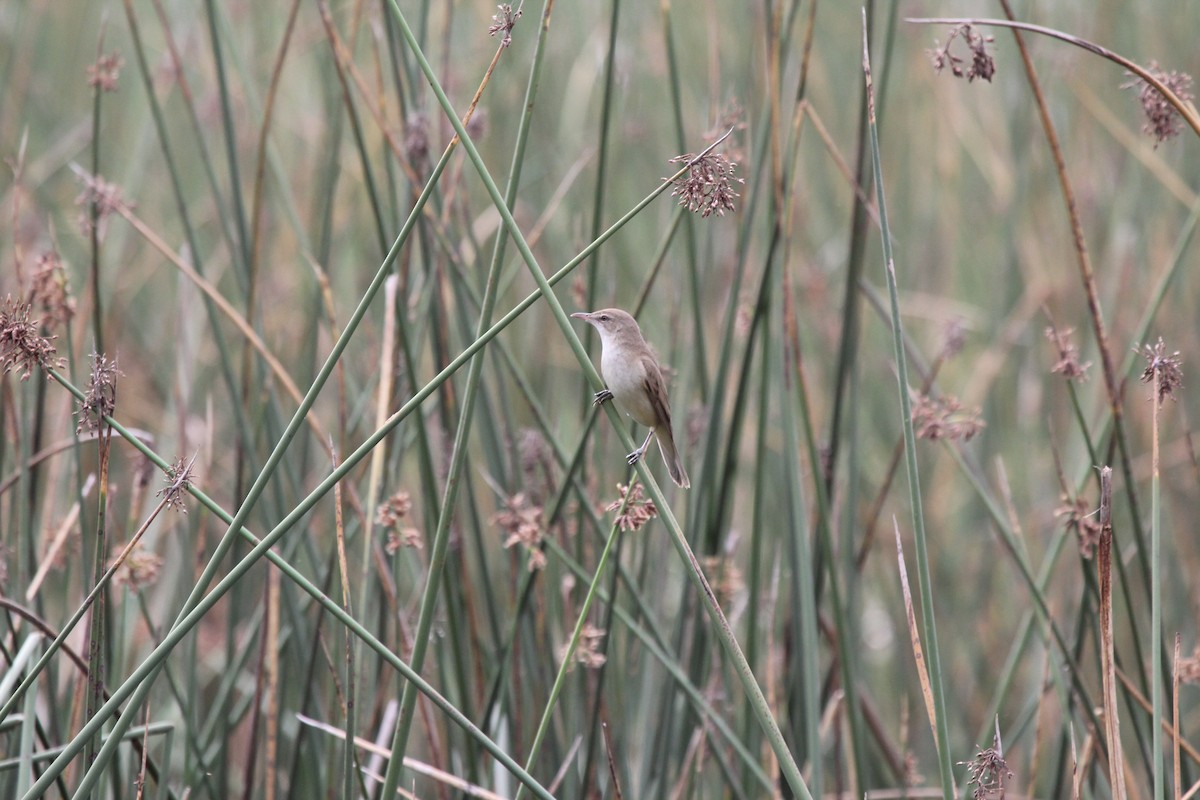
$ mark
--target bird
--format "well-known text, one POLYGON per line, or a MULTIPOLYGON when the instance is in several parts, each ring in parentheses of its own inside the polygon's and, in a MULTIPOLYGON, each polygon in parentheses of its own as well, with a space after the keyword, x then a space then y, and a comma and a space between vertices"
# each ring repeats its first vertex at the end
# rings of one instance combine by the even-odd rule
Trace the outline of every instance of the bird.
POLYGON ((652 438, 656 438, 671 479, 681 488, 690 488, 690 482, 675 444, 666 385, 656 358, 645 340, 635 319, 622 309, 610 308, 592 312, 578 312, 570 315, 593 325, 600 335, 602 347, 600 371, 608 387, 594 395, 594 406, 613 398, 636 422, 651 429, 642 445, 626 457, 631 466, 642 457, 652 438))

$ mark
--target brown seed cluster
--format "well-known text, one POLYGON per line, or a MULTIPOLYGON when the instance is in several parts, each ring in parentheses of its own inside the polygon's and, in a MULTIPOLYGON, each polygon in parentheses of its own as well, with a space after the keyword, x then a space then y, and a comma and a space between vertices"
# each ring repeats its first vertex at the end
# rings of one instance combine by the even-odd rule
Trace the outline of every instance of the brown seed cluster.
POLYGON ((938 398, 923 394, 917 394, 912 410, 912 418, 917 437, 930 440, 946 439, 968 441, 981 431, 985 426, 978 409, 972 412, 965 412, 957 399, 949 395, 938 398))
POLYGON ((543 534, 543 510, 541 506, 531 504, 524 493, 518 493, 505 499, 504 508, 493 516, 493 522, 499 525, 506 535, 503 547, 507 549, 518 544, 524 547, 529 555, 528 567, 531 572, 545 567, 547 560, 541 545, 543 534))
POLYGON ((644 526, 649 520, 657 516, 657 508, 651 499, 643 497, 643 490, 641 484, 634 484, 631 495, 629 486, 617 483, 619 497, 605 507, 607 511, 619 511, 615 519, 616 525, 623 531, 637 530, 644 526), (624 512, 620 510, 624 503, 624 512), (625 499, 628 494, 628 503, 625 499))
POLYGON ((1182 386, 1182 375, 1180 353, 1176 351, 1168 355, 1164 341, 1161 336, 1154 345, 1144 345, 1141 351, 1142 356, 1147 360, 1148 364, 1141 376, 1142 383, 1154 383, 1156 400, 1160 406, 1168 398, 1174 400, 1176 390, 1182 386))
POLYGON ((974 800, 990 800, 1004 797, 1006 782, 1012 778, 1012 774, 998 746, 994 746, 986 749, 980 750, 970 762, 965 762, 968 769, 968 784, 974 784, 972 795, 974 800))
POLYGON ((164 497, 168 506, 179 513, 186 514, 187 510, 185 504, 187 495, 194 477, 192 469, 195 458, 186 461, 180 456, 168 470, 165 477, 165 485, 156 495, 160 497, 164 497))
POLYGON ((40 322, 32 317, 31 304, 8 295, 0 307, 0 367, 5 374, 15 369, 22 371, 21 380, 27 380, 35 368, 48 369, 60 367, 65 361, 55 355, 57 349, 51 344, 53 337, 40 335, 40 322))
POLYGON ((387 538, 384 547, 388 555, 393 555, 402 548, 422 548, 422 539, 419 529, 409 525, 400 525, 401 521, 408 517, 412 507, 412 502, 409 493, 401 489, 396 491, 377 508, 375 525, 387 528, 387 538))
POLYGON ((95 63, 87 67, 88 85, 109 92, 116 91, 120 70, 124 63, 119 54, 115 51, 107 55, 101 55, 95 63))
POLYGON ((109 361, 106 356, 93 352, 91 356, 91 371, 85 396, 76 414, 78 420, 77 433, 97 430, 104 418, 113 414, 115 410, 117 377, 121 374, 117 367, 116 360, 109 361))
MULTIPOLYGON (((1136 77, 1121 88, 1136 88, 1146 121, 1143 126, 1144 132, 1155 136, 1156 145, 1179 134, 1182 128, 1179 112, 1163 93, 1141 77, 1136 77)), ((1191 92, 1192 78, 1189 74, 1175 71, 1166 72, 1158 68, 1157 62, 1151 61, 1147 70, 1185 104, 1194 100, 1191 92)))
POLYGON ((490 36, 494 37, 499 33, 503 33, 501 47, 510 47, 512 40, 511 32, 524 12, 519 8, 514 10, 511 4, 498 4, 498 13, 492 17, 492 24, 488 30, 490 36))
POLYGON ((82 235, 91 236, 93 222, 92 209, 94 208, 95 225, 100 239, 104 237, 108 217, 119 208, 132 208, 133 204, 126 202, 118 185, 107 181, 99 176, 84 176, 84 189, 76 199, 75 204, 85 209, 80 216, 80 227, 82 235))
POLYGON ((1071 327, 1060 331, 1052 325, 1045 329, 1045 336, 1054 346, 1058 355, 1058 359, 1050 371, 1055 374, 1062 374, 1067 380, 1083 381, 1087 379, 1087 369, 1091 366, 1091 362, 1081 362, 1078 349, 1070 338, 1074 331, 1071 327))
POLYGON ((940 45, 935 41, 935 47, 931 50, 927 51, 930 55, 935 71, 939 73, 948 68, 955 77, 961 78, 965 77, 970 83, 977 78, 990 82, 996 70, 994 58, 987 52, 987 47, 994 42, 994 37, 984 35, 976 32, 969 23, 953 27, 944 46, 940 45), (965 59, 951 52, 951 46, 956 39, 962 39, 971 55, 971 65, 964 68, 965 59))
POLYGON ((75 315, 75 301, 71 295, 67 273, 61 258, 55 250, 49 250, 38 256, 31 278, 29 297, 30 304, 41 309, 41 321, 49 330, 68 321, 75 315))
POLYGON ((675 179, 671 196, 679 198, 678 204, 706 218, 715 213, 722 217, 725 212, 735 210, 733 200, 740 196, 733 188, 734 183, 743 184, 744 180, 733 176, 738 165, 722 154, 711 153, 699 158, 694 154, 685 154, 668 160, 673 164, 690 164, 686 173, 675 179))
POLYGON ((1191 657, 1187 658, 1181 658, 1177 664, 1177 670, 1179 678, 1182 683, 1196 684, 1200 684, 1200 643, 1194 649, 1191 657))
POLYGON ((1080 553, 1083 558, 1090 560, 1093 556, 1101 535, 1102 529, 1098 516, 1094 511, 1089 510, 1089 503, 1083 498, 1072 498, 1065 495, 1061 498, 1062 504, 1055 512, 1056 517, 1064 519, 1067 530, 1075 532, 1080 553))
MULTIPOLYGON (((127 556, 114 573, 112 580, 117 585, 126 585, 135 590, 142 590, 156 583, 163 561, 162 557, 139 545, 131 552, 127 556)), ((115 563, 115 560, 123 549, 123 546, 115 549, 110 565, 115 563)))
MULTIPOLYGON (((605 634, 604 630, 590 623, 585 623, 580 633, 580 637, 572 660, 587 669, 596 669, 606 664, 606 657, 601 648, 605 634)), ((566 657, 565 647, 560 660, 566 657)))

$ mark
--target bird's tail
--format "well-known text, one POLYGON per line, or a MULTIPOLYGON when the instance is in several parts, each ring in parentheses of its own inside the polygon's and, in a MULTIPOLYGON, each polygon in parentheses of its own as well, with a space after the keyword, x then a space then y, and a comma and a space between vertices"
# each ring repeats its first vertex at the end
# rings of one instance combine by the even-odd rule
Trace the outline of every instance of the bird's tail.
POLYGON ((662 456, 672 479, 677 485, 685 489, 690 487, 690 482, 680 457, 675 446, 672 431, 668 428, 663 429, 656 429, 655 433, 662 456))

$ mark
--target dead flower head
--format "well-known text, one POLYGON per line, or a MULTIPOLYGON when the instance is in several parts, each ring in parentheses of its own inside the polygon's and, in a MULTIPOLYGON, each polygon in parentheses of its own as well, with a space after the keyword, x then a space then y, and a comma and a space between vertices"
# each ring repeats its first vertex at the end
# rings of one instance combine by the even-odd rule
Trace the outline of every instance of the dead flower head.
POLYGON ((946 439, 968 441, 976 435, 986 424, 980 419, 980 411, 964 412, 958 400, 951 396, 936 398, 919 393, 916 397, 912 410, 912 417, 917 437, 931 440, 946 439))
POLYGON ((387 528, 387 537, 384 548, 388 555, 393 555, 402 548, 419 548, 423 546, 420 530, 416 527, 398 524, 408 516, 413 504, 408 491, 398 490, 377 508, 375 525, 387 528))
POLYGON ((91 371, 85 396, 76 415, 78 419, 77 432, 96 430, 104 417, 112 415, 115 410, 116 386, 117 377, 121 374, 116 365, 116 360, 110 361, 103 355, 93 352, 91 356, 91 371))
POLYGON ((56 357, 56 349, 50 342, 56 337, 40 335, 40 323, 32 318, 31 304, 8 295, 4 303, 0 305, 0 366, 5 374, 16 369, 22 371, 21 380, 28 379, 34 368, 47 369, 60 367, 64 363, 62 358, 56 357))
POLYGON ((119 54, 115 51, 107 55, 101 55, 95 63, 87 67, 88 86, 98 88, 102 91, 112 92, 116 90, 120 70, 124 63, 119 54))
POLYGON ((657 510, 652 500, 648 498, 643 498, 643 490, 641 484, 634 484, 632 494, 629 494, 629 487, 618 483, 617 487, 619 494, 618 498, 606 506, 606 510, 619 512, 615 519, 616 525, 623 531, 638 530, 657 515, 657 510), (629 495, 627 503, 625 497, 629 495), (619 510, 624 506, 624 511, 619 510))
POLYGON ((1095 550, 1100 538, 1102 528, 1097 514, 1089 509, 1089 503, 1083 498, 1071 498, 1064 495, 1061 505, 1055 511, 1056 517, 1065 519, 1066 529, 1076 534, 1079 550, 1082 557, 1089 560, 1093 557, 1095 550))
POLYGON ((1200 643, 1193 650, 1191 657, 1187 658, 1180 658, 1176 667, 1179 680, 1183 683, 1196 684, 1200 684, 1200 643))
POLYGON ((679 204, 707 219, 714 212, 721 217, 726 211, 735 211, 733 200, 740 196, 733 188, 734 183, 743 184, 745 180, 733 177, 737 164, 729 160, 725 154, 710 153, 701 157, 689 153, 670 159, 668 163, 689 165, 685 173, 673 181, 672 197, 679 197, 679 204))
POLYGON ((997 743, 992 747, 980 750, 970 762, 965 762, 969 776, 968 783, 976 785, 971 795, 974 800, 990 800, 1004 797, 1006 782, 1012 778, 1012 773, 1007 764, 997 743))
POLYGON ((1091 366, 1091 362, 1081 362, 1078 349, 1071 339, 1073 328, 1067 328, 1061 331, 1052 325, 1045 329, 1045 336, 1054 346, 1058 355, 1058 359, 1050 371, 1055 374, 1060 374, 1068 380, 1083 381, 1087 379, 1087 369, 1091 366))
POLYGON ((404 490, 398 490, 377 508, 375 524, 383 527, 392 526, 409 514, 412 506, 411 498, 408 492, 404 490))
POLYGON ((524 493, 518 493, 505 499, 504 508, 493 516, 493 522, 499 525, 506 535, 503 545, 506 549, 518 544, 522 545, 529 553, 529 568, 532 572, 546 566, 546 558, 541 545, 543 535, 542 524, 543 510, 541 506, 531 504, 524 493))
POLYGON ((488 30, 490 36, 494 37, 499 33, 503 33, 500 46, 507 47, 512 43, 511 31, 524 12, 519 8, 514 10, 511 4, 498 4, 498 13, 492 17, 492 24, 488 30))
POLYGON ((82 234, 90 237, 94 223, 99 238, 103 239, 106 229, 107 218, 115 211, 121 208, 131 208, 133 204, 126 202, 122 196, 120 187, 116 184, 109 182, 98 176, 84 176, 84 189, 76 199, 76 204, 85 208, 80 217, 80 226, 82 234))
POLYGON ((186 462, 181 456, 171 466, 167 471, 165 478, 165 485, 156 495, 164 498, 167 505, 174 510, 183 514, 187 513, 185 498, 190 488, 194 476, 192 470, 195 458, 186 462))
POLYGON ((995 60, 987 51, 987 46, 994 42, 994 37, 984 35, 973 30, 971 25, 966 23, 953 27, 943 47, 935 41, 934 49, 927 51, 930 55, 935 71, 939 73, 948 67, 954 76, 960 78, 966 77, 970 83, 977 78, 990 82, 995 72, 995 60), (951 52, 951 47, 956 38, 962 38, 971 54, 971 65, 963 69, 964 59, 951 52))
MULTIPOLYGON (((604 630, 590 623, 585 623, 581 631, 578 643, 573 655, 573 662, 583 665, 587 669, 596 669, 606 664, 606 656, 600 650, 605 634, 604 630)), ((568 654, 565 646, 559 660, 565 659, 568 654)))
POLYGON ((39 255, 31 280, 29 295, 30 303, 41 308, 41 323, 50 329, 71 319, 75 313, 75 302, 70 294, 68 277, 61 258, 55 250, 49 250, 39 255))
POLYGON ((1175 400, 1175 392, 1182 384, 1182 375, 1180 353, 1176 351, 1168 356, 1164 340, 1160 337, 1154 346, 1144 345, 1140 354, 1147 360, 1148 365, 1141 375, 1141 382, 1146 383, 1154 382, 1156 400, 1160 406, 1168 397, 1175 400))
POLYGON ((966 341, 966 330, 962 317, 954 317, 946 322, 943 331, 944 339, 942 353, 942 357, 946 359, 952 358, 962 351, 966 341))
MULTIPOLYGON (((1146 121, 1142 127, 1144 132, 1155 136, 1157 144, 1178 135, 1182 129, 1179 112, 1163 93, 1139 76, 1121 86, 1123 88, 1136 88, 1146 121)), ((1184 103, 1190 102, 1194 99, 1190 89, 1193 79, 1189 74, 1175 71, 1167 72, 1159 69, 1157 62, 1151 61, 1148 67, 1149 73, 1164 85, 1184 103)))
MULTIPOLYGON (((127 585, 137 591, 155 584, 163 562, 163 558, 139 545, 130 552, 117 568, 113 576, 113 582, 118 585, 127 585)), ((118 548, 109 565, 115 564, 122 548, 118 548)))

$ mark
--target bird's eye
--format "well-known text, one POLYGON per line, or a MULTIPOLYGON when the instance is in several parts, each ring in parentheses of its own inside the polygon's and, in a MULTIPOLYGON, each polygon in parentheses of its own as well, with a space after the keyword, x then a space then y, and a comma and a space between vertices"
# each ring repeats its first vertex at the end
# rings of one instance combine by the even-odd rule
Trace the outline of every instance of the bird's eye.
POLYGON ((603 314, 598 317, 602 321, 608 321, 610 320, 610 316, 606 314, 603 314))

